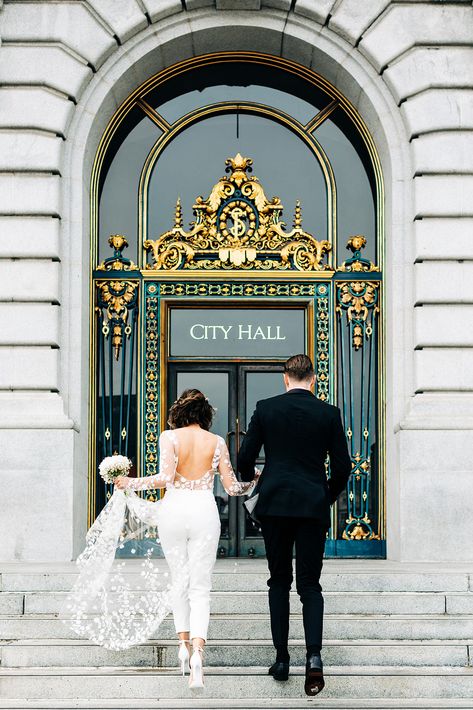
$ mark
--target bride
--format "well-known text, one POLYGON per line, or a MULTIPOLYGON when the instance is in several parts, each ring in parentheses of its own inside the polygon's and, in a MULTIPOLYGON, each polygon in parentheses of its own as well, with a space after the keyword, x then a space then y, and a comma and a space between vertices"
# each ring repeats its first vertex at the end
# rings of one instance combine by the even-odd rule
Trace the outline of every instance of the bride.
MULTIPOLYGON (((157 475, 142 478, 118 477, 115 481, 115 488, 124 493, 114 495, 89 532, 86 559, 91 559, 98 540, 108 537, 108 551, 114 536, 108 532, 110 513, 107 509, 117 495, 125 499, 120 508, 115 504, 119 542, 136 536, 136 530, 142 531, 157 525, 161 545, 170 570, 172 583, 170 604, 179 641, 178 656, 183 674, 190 670, 189 688, 203 688, 203 672, 202 655, 209 623, 211 580, 220 534, 220 520, 213 492, 214 477, 217 472, 226 491, 231 496, 247 494, 252 490, 259 474, 249 483, 239 483, 233 471, 228 450, 224 440, 209 431, 214 411, 204 394, 196 389, 186 389, 171 407, 168 422, 170 429, 162 432, 159 442, 160 452, 159 471, 157 475), (156 503, 141 500, 133 491, 166 488, 165 497, 156 503), (123 517, 133 517, 133 524, 127 523, 128 536, 123 534, 123 517), (100 519, 107 514, 105 522, 100 519)), ((126 637, 121 645, 115 644, 115 648, 124 648, 143 639, 144 634, 155 630, 165 614, 155 609, 154 627, 149 626, 132 640, 128 630, 122 632, 126 637)), ((147 596, 142 596, 140 604, 150 604, 150 594, 147 590, 147 596)), ((96 591, 100 585, 96 578, 93 583, 96 591)), ((116 583, 111 589, 116 591, 122 588, 116 583)), ((123 607, 125 615, 130 616, 130 610, 123 607)), ((108 571, 102 564, 101 575, 108 571)), ((96 642, 103 642, 103 634, 96 642)), ((99 608, 103 609, 103 600, 99 608)))

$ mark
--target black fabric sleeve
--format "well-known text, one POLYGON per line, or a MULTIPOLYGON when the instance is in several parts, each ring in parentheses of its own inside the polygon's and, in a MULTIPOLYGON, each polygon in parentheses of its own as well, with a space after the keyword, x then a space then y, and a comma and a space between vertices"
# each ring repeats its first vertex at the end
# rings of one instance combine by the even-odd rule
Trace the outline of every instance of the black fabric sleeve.
POLYGON ((262 428, 258 411, 258 402, 256 408, 252 416, 240 449, 238 454, 237 463, 237 468, 243 481, 249 481, 253 480, 255 463, 263 444, 262 428))
POLYGON ((346 486, 352 469, 351 459, 349 454, 346 436, 342 424, 340 410, 337 408, 332 424, 331 436, 328 451, 330 462, 330 477, 328 481, 330 497, 330 502, 332 505, 346 486))

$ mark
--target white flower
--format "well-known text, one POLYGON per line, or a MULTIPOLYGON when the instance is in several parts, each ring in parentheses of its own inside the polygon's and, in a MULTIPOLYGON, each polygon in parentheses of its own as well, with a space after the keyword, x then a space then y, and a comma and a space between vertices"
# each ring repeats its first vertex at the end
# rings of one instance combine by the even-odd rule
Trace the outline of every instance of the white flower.
POLYGON ((113 455, 103 459, 99 466, 99 473, 100 475, 106 483, 113 483, 118 476, 126 476, 128 473, 132 464, 130 460, 126 457, 121 455, 113 455))

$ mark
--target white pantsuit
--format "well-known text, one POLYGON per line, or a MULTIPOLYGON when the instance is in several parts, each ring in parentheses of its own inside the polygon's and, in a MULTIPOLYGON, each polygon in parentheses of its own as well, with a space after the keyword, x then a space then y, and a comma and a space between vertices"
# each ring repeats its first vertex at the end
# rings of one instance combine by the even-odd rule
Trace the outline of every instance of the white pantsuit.
POLYGON ((176 633, 189 632, 191 638, 207 639, 210 608, 211 581, 220 534, 220 520, 213 492, 215 474, 219 473, 224 488, 229 495, 244 495, 252 490, 259 474, 249 483, 242 483, 237 480, 232 467, 227 447, 223 439, 216 436, 216 444, 211 469, 196 479, 188 479, 177 472, 179 440, 176 432, 167 430, 160 435, 160 462, 159 475, 130 480, 129 487, 134 490, 166 488, 164 499, 159 502, 158 529, 161 545, 170 569, 172 581, 172 605, 176 633))

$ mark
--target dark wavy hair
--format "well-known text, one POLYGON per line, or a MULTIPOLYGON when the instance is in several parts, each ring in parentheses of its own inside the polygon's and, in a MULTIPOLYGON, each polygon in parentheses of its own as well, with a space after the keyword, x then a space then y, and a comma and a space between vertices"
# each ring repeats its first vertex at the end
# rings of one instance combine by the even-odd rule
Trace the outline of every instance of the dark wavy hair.
POLYGON ((191 424, 197 424, 205 430, 209 430, 211 426, 214 414, 214 410, 205 396, 199 389, 185 389, 178 399, 174 402, 169 411, 168 420, 169 426, 173 429, 189 426, 191 424))

